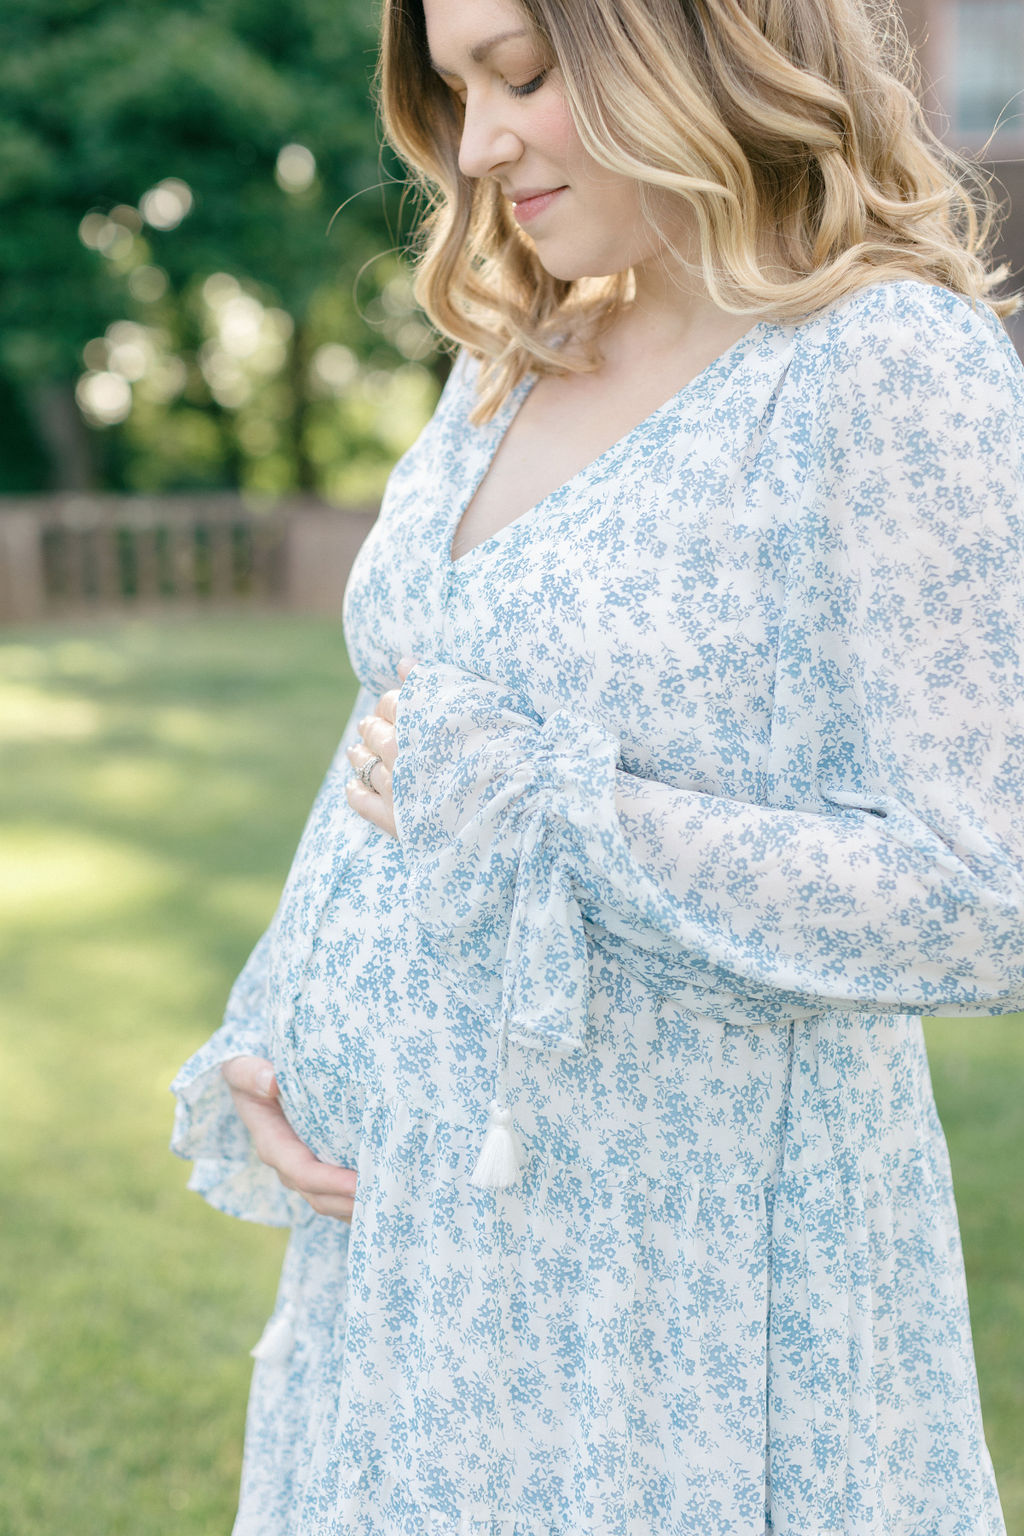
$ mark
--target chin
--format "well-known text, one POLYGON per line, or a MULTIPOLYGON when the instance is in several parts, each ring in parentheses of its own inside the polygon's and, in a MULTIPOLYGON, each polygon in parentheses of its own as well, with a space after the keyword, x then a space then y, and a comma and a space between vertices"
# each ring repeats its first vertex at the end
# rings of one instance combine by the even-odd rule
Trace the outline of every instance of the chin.
POLYGON ((538 258, 547 273, 554 278, 561 281, 574 281, 586 278, 601 278, 616 275, 626 270, 630 264, 628 260, 622 261, 591 259, 546 252, 538 245, 536 249, 538 258))

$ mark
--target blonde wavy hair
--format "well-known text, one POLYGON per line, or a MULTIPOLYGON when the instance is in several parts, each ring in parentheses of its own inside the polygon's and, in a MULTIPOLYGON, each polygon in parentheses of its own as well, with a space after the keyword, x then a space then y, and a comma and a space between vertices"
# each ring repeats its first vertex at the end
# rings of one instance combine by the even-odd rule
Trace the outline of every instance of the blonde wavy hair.
MULTIPOLYGON (((998 209, 985 173, 941 144, 921 109, 913 54, 892 2, 869 9, 863 0, 517 0, 551 63, 557 67, 570 112, 585 149, 604 167, 681 198, 695 214, 703 279, 714 303, 731 313, 797 320, 870 283, 904 277, 942 285, 1005 316, 1017 310, 1019 298, 990 296, 1008 270, 988 264, 998 209)), ((385 0, 378 89, 384 130, 425 198, 414 293, 435 327, 482 360, 476 421, 488 420, 526 372, 562 373, 598 367, 601 333, 629 299, 631 274, 566 281, 547 274, 493 178, 469 179, 458 168, 463 108, 432 68, 421 0, 385 0), (558 343, 568 334, 578 344, 568 353, 558 343)))

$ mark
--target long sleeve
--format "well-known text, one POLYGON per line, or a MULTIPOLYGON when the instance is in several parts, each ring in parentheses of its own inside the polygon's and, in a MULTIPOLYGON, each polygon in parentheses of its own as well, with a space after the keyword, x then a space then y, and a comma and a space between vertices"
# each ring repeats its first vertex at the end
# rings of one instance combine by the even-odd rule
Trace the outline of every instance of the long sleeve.
POLYGON ((1012 1012, 1024 1007, 1024 398, 1021 369, 995 322, 944 294, 943 302, 901 306, 899 323, 802 356, 793 364, 813 375, 815 404, 794 426, 791 447, 807 464, 802 514, 787 530, 787 600, 779 625, 772 745, 764 798, 754 804, 625 774, 617 740, 584 712, 563 708, 543 720, 517 692, 454 666, 419 666, 409 675, 399 700, 396 815, 412 884, 411 905, 460 971, 466 992, 535 1042, 568 1048, 580 1043, 586 1020, 589 945, 605 950, 652 987, 716 1016, 766 1022, 834 1009, 967 1014, 1012 1012))
MULTIPOLYGON (((286 1226, 308 1218, 309 1208, 301 1197, 284 1188, 274 1171, 259 1160, 247 1129, 235 1111, 230 1091, 219 1069, 224 1062, 239 1055, 273 1056, 271 974, 278 919, 277 915, 257 943, 230 992, 222 1025, 185 1063, 171 1085, 176 1101, 171 1151, 195 1164, 188 1185, 217 1209, 240 1218, 269 1225, 286 1226)), ((288 883, 304 869, 308 850, 329 836, 324 819, 337 796, 339 775, 347 776, 346 748, 358 735, 357 721, 372 707, 373 695, 361 688, 308 819, 288 883)))
POLYGON ((275 1173, 259 1160, 246 1127, 235 1111, 230 1092, 219 1070, 223 1062, 240 1055, 268 1056, 270 1048, 267 1008, 268 973, 272 935, 269 928, 258 942, 230 993, 223 1024, 198 1052, 189 1059, 170 1087, 177 1097, 171 1150, 195 1164, 187 1186, 224 1213, 268 1225, 291 1225, 300 1212, 295 1198, 280 1182, 275 1173))

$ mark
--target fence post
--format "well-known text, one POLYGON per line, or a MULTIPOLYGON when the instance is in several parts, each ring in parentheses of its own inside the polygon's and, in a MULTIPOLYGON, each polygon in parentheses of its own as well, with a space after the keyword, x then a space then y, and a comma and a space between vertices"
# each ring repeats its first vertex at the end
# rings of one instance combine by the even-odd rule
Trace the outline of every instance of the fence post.
POLYGON ((12 511, 0 515, 0 622, 25 621, 40 617, 45 609, 45 593, 42 548, 42 524, 33 513, 12 511))

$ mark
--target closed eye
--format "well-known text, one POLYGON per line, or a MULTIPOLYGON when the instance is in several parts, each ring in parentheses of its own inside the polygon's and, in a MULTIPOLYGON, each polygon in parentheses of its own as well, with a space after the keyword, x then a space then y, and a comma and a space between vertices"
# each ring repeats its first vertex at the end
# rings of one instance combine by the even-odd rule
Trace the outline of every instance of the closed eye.
POLYGON ((549 71, 545 69, 531 80, 522 85, 508 85, 509 93, 516 97, 525 97, 539 89, 547 77, 549 71))
MULTIPOLYGON (((539 89, 546 81, 550 73, 550 69, 546 68, 522 85, 516 85, 505 81, 506 88, 513 97, 522 98, 529 96, 539 89)), ((466 95, 463 89, 458 91, 453 85, 448 86, 456 102, 464 109, 466 105, 466 95)), ((443 77, 444 72, 437 70, 436 72, 443 77)))

